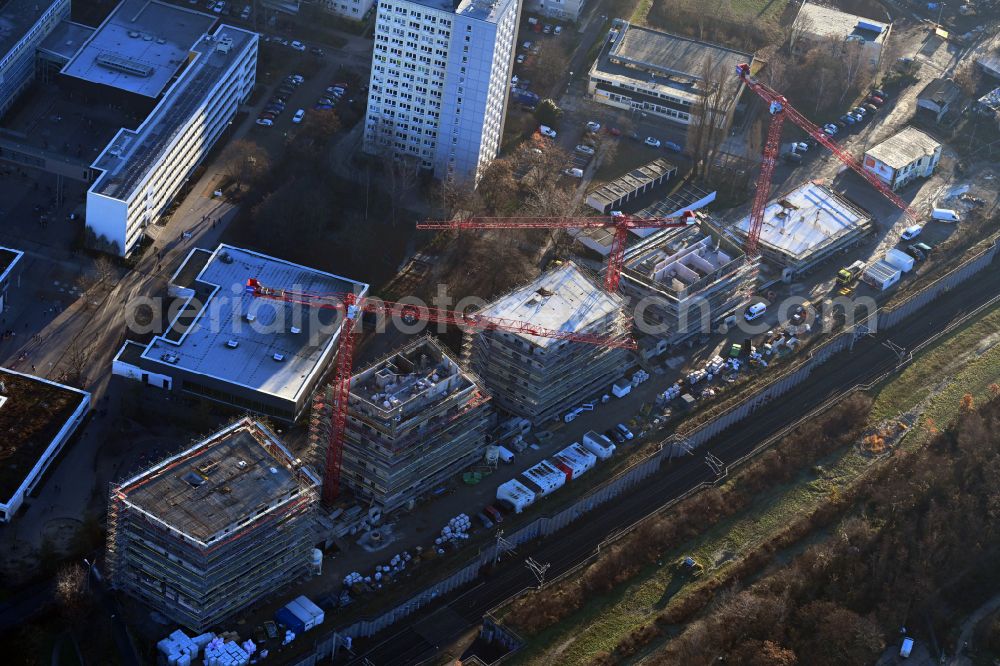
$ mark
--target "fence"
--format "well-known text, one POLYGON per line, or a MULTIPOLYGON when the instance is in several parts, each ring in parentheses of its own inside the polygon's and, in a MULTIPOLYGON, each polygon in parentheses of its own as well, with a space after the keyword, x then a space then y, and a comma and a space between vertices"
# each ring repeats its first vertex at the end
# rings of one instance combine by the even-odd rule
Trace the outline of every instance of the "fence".
MULTIPOLYGON (((807 378, 809 374, 836 354, 852 347, 856 338, 870 331, 863 325, 855 325, 810 351, 806 357, 787 369, 748 399, 722 413, 711 421, 660 444, 649 456, 624 470, 610 480, 552 516, 542 516, 513 533, 504 535, 504 541, 512 547, 540 537, 554 534, 587 513, 622 494, 655 473, 664 461, 682 454, 683 450, 703 445, 721 432, 746 418, 763 405, 787 392, 807 378)), ((434 600, 474 580, 482 568, 498 557, 497 549, 506 547, 496 543, 481 551, 477 557, 460 569, 390 610, 374 618, 361 620, 336 632, 317 643, 315 651, 294 666, 311 666, 330 655, 343 638, 370 637, 408 616, 434 600)), ((993 261, 1000 248, 1000 239, 995 239, 991 246, 888 311, 880 309, 875 313, 877 326, 882 329, 892 328, 920 309, 982 270, 993 261)), ((790 424, 738 462, 753 456, 799 423, 801 419, 794 424, 790 424)), ((706 482, 661 507, 666 508, 712 482, 706 482)), ((553 581, 575 572, 593 559, 596 554, 553 581)), ((811 413, 824 409, 842 396, 835 396, 811 413)), ((615 534, 614 540, 627 532, 641 520, 615 534)))

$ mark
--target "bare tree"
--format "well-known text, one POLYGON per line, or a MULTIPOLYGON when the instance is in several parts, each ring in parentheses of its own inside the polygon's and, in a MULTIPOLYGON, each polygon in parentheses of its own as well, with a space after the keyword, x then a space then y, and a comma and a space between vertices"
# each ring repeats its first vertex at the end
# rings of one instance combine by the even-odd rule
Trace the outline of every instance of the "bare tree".
POLYGON ((103 284, 115 280, 118 276, 117 268, 113 262, 106 256, 100 256, 95 261, 94 267, 98 284, 103 284))
POLYGON ((267 171, 270 165, 265 153, 259 151, 254 143, 246 139, 238 139, 227 146, 223 155, 224 172, 239 189, 245 184, 253 184, 267 171))
POLYGON ((696 172, 706 177, 710 176, 721 144, 728 128, 731 110, 734 101, 728 97, 730 72, 724 70, 725 68, 713 62, 713 58, 707 58, 702 67, 701 78, 697 85, 704 93, 692 108, 688 144, 692 152, 696 172))
POLYGON ((65 566, 57 572, 55 591, 60 610, 69 618, 80 618, 85 610, 85 588, 87 572, 85 568, 78 564, 73 563, 65 566))

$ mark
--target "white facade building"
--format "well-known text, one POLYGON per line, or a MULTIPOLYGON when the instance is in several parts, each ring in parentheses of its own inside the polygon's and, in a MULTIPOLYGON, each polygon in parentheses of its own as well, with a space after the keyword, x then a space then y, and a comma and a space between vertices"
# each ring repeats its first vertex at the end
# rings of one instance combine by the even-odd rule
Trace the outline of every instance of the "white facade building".
POLYGON ((376 155, 389 153, 417 161, 424 169, 432 169, 436 178, 475 182, 499 151, 506 109, 508 84, 512 69, 520 0, 462 0, 456 5, 446 0, 380 0, 377 11, 374 53, 365 128, 365 152, 376 155))
POLYGON ((579 18, 581 12, 587 0, 526 0, 524 7, 524 11, 539 14, 559 20, 576 22, 579 18))
POLYGON ((335 15, 354 20, 361 21, 367 13, 371 10, 375 3, 374 0, 322 0, 322 6, 325 11, 335 15))
POLYGON ((0 9, 0 118, 4 115, 20 94, 34 80, 36 49, 42 42, 64 18, 69 18, 71 0, 11 0, 0 9))
POLYGON ((900 189, 918 177, 930 177, 941 158, 941 144, 924 132, 910 126, 868 150, 865 154, 863 164, 864 168, 875 175, 894 190, 900 189))
POLYGON ((144 236, 144 229, 158 219, 234 117, 239 105, 248 98, 255 84, 258 34, 224 24, 210 34, 203 32, 215 21, 206 15, 154 1, 132 6, 133 0, 125 0, 64 69, 65 74, 153 98, 166 88, 154 109, 137 129, 122 128, 91 166, 99 172, 87 194, 86 224, 102 242, 100 246, 127 256, 144 236), (128 17, 127 24, 116 17, 128 17))
POLYGON ((803 52, 808 46, 828 42, 837 49, 836 56, 843 56, 850 44, 857 47, 865 62, 875 70, 881 61, 883 47, 891 33, 892 24, 855 15, 812 2, 804 2, 801 7, 792 26, 790 38, 791 49, 798 53, 803 52))

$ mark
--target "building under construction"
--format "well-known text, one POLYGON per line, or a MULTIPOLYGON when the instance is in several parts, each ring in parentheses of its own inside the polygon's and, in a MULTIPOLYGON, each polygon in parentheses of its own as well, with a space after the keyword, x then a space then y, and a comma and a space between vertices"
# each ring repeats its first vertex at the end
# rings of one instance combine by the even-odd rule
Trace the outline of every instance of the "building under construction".
POLYGON ((663 229, 627 249, 622 272, 622 290, 636 305, 635 320, 639 331, 664 341, 664 347, 681 342, 695 335, 710 332, 712 326, 741 306, 752 291, 756 262, 746 262, 744 251, 735 243, 710 229, 704 216, 699 214, 699 224, 681 228, 663 229))
POLYGON ((288 451, 267 428, 247 417, 111 489, 108 518, 108 579, 113 587, 146 603, 153 609, 198 633, 303 575, 308 569, 312 546, 312 512, 317 499, 318 478, 288 451))
MULTIPOLYGON (((369 502, 388 513, 428 493, 455 474, 484 457, 487 431, 491 425, 492 413, 487 397, 473 376, 465 371, 431 338, 421 338, 371 366, 353 375, 343 449, 340 480, 341 486, 352 490, 356 499, 369 502)), ((331 419, 328 412, 318 408, 313 433, 318 449, 326 444, 326 429, 331 419)), ((329 405, 333 400, 317 401, 329 405)))
MULTIPOLYGON (((624 368, 626 351, 617 347, 493 330, 479 333, 472 340, 472 367, 485 383, 498 407, 529 420, 536 425, 558 416, 563 412, 608 390, 624 368)), ((565 263, 539 276, 537 280, 502 297, 482 310, 483 315, 529 322, 544 328, 565 332, 597 334, 612 340, 624 340, 631 332, 623 312, 623 297, 607 292, 573 263, 565 263)))

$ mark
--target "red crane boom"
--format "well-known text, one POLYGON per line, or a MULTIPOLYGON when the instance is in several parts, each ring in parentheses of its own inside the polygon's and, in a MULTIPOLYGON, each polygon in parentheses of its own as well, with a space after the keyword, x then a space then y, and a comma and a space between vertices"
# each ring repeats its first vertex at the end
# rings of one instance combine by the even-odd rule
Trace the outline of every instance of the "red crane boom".
MULTIPOLYGON (((633 350, 638 346, 630 336, 624 338, 550 329, 527 322, 471 313, 464 313, 419 305, 363 299, 352 293, 320 293, 272 288, 263 285, 256 279, 251 278, 246 281, 246 291, 255 297, 342 311, 345 315, 340 334, 334 378, 331 384, 333 388, 332 421, 326 455, 322 499, 327 507, 339 496, 343 446, 353 368, 354 332, 358 317, 363 311, 399 317, 407 322, 426 321, 482 331, 496 330, 633 350)), ((472 398, 478 405, 486 400, 482 395, 472 398)))
POLYGON ((685 227, 696 223, 696 219, 692 211, 686 211, 677 218, 640 218, 613 211, 611 216, 587 217, 572 218, 568 217, 477 217, 444 221, 428 221, 417 224, 416 229, 536 229, 565 228, 588 229, 614 227, 614 233, 605 276, 605 288, 610 294, 618 291, 626 246, 628 230, 637 229, 653 229, 685 227))
POLYGON ((740 64, 735 71, 747 87, 769 104, 771 119, 763 151, 763 160, 752 209, 746 245, 747 258, 756 256, 758 243, 773 172, 780 147, 781 128, 786 118, 790 120, 821 144, 827 148, 844 164, 857 173, 901 210, 907 218, 914 222, 918 221, 918 214, 888 186, 875 175, 865 169, 862 164, 816 125, 788 103, 787 99, 779 93, 750 75, 750 64, 740 64))

